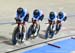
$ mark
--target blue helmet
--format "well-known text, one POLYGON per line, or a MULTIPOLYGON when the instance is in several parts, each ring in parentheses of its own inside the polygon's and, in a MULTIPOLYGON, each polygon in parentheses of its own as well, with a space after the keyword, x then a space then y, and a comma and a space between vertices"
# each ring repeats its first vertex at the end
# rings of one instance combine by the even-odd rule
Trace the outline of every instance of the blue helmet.
POLYGON ((63 12, 60 11, 58 14, 58 16, 60 19, 63 18, 63 12))
POLYGON ((18 15, 19 14, 22 14, 23 12, 23 8, 19 7, 17 10, 18 15))
POLYGON ((52 10, 49 14, 49 18, 52 19, 56 18, 55 17, 55 14, 52 10))
POLYGON ((37 9, 36 8, 33 12, 34 17, 35 16, 39 16, 40 14, 39 10, 37 9))

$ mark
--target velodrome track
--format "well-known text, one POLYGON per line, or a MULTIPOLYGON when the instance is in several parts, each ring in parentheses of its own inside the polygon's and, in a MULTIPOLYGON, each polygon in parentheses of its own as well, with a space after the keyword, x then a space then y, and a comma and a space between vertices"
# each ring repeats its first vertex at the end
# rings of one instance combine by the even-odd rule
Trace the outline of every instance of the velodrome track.
MULTIPOLYGON (((0 0, 0 49, 0 53, 4 53, 12 50, 24 47, 30 45, 42 42, 44 41, 48 41, 40 38, 38 38, 37 38, 33 40, 30 41, 30 40, 24 44, 18 45, 15 46, 11 45, 11 39, 13 30, 16 25, 8 24, 4 24, 2 25, 1 23, 16 22, 14 20, 16 9, 20 6, 24 8, 27 8, 30 14, 30 21, 32 16, 32 11, 37 8, 40 9, 42 9, 45 15, 45 17, 43 21, 41 23, 41 29, 40 34, 41 32, 43 37, 44 33, 43 31, 46 30, 46 24, 43 23, 47 23, 47 18, 50 11, 56 11, 57 12, 63 10, 61 11, 67 12, 65 13, 69 16, 68 17, 67 21, 63 23, 62 30, 59 32, 60 33, 55 36, 54 36, 53 40, 54 39, 62 37, 75 35, 75 6, 74 8, 75 4, 75 1, 73 0, 74 1, 70 0, 0 0), (39 39, 39 42, 37 40, 39 39)), ((14 52, 16 53, 20 53, 26 50, 29 50, 33 48, 32 46, 31 48, 20 50, 14 52)), ((27 26, 29 27, 31 23, 28 23, 27 26)), ((52 43, 56 41, 51 41, 52 43)), ((34 49, 36 47, 35 45, 34 49)), ((50 40, 52 40, 51 38, 50 40)), ((38 45, 37 47, 39 47, 38 45)), ((12 53, 14 53, 13 51, 12 53)))

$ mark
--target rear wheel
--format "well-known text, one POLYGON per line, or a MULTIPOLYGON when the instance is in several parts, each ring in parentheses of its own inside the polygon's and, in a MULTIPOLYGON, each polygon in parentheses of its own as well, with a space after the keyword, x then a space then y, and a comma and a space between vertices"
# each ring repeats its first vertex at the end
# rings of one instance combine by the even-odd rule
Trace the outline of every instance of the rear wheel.
POLYGON ((33 38, 33 39, 37 37, 39 35, 40 25, 37 31, 36 30, 37 27, 36 27, 32 25, 31 25, 28 30, 26 37, 26 40, 30 39, 28 38, 33 38), (36 32, 37 34, 35 36, 34 35, 36 32), (33 36, 31 36, 32 34, 33 36))

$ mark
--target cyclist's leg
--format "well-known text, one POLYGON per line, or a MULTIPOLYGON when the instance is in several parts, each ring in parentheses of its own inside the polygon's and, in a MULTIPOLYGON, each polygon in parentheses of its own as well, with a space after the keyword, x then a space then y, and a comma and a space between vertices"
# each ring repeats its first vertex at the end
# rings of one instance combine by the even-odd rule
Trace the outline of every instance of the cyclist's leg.
POLYGON ((58 33, 61 28, 62 24, 61 25, 61 21, 58 20, 56 26, 56 35, 58 33))
POLYGON ((22 41, 24 42, 26 38, 26 23, 25 21, 22 25, 22 41))
POLYGON ((26 33, 27 27, 27 23, 29 19, 29 13, 25 15, 27 16, 24 17, 23 25, 22 23, 23 31, 23 39, 25 42, 26 37, 26 33))
POLYGON ((35 31, 34 35, 33 33, 34 37, 36 37, 38 32, 39 27, 39 23, 40 22, 36 21, 34 27, 36 28, 34 29, 35 31))

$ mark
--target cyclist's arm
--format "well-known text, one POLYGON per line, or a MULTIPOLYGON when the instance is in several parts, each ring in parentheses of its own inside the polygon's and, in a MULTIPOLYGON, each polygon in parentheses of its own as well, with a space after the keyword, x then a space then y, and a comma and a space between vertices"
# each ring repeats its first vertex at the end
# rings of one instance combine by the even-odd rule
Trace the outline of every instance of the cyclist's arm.
POLYGON ((28 22, 29 18, 29 14, 28 12, 24 18, 24 21, 28 22))

